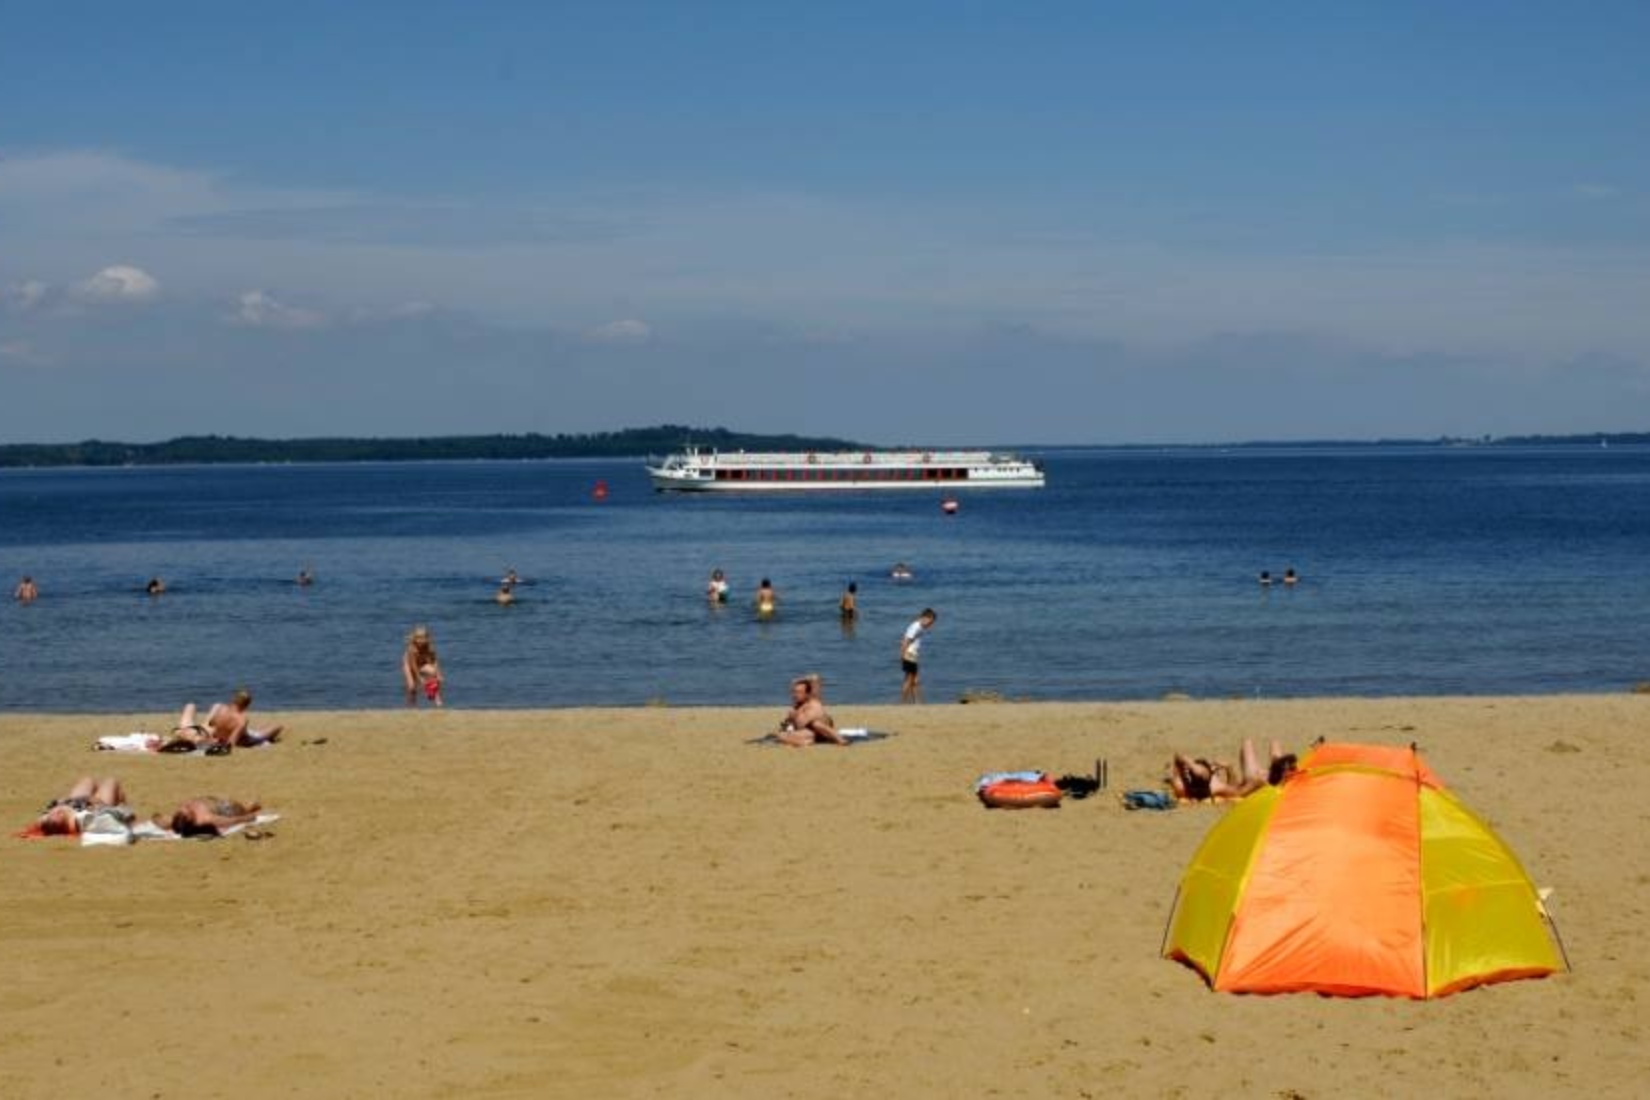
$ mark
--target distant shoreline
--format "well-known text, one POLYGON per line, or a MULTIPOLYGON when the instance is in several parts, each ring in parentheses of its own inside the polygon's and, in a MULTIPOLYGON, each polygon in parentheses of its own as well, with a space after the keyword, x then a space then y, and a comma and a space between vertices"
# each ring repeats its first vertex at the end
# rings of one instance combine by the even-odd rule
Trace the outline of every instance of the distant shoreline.
MULTIPOLYGON (((341 437, 294 439, 262 439, 225 436, 187 436, 150 444, 94 440, 70 443, 0 444, 0 468, 171 466, 214 464, 278 464, 492 460, 535 460, 559 458, 633 458, 672 452, 691 442, 708 449, 758 451, 852 451, 885 448, 881 445, 830 437, 740 433, 726 429, 665 425, 597 433, 545 435, 539 433, 393 438, 341 437)), ((1069 443, 1019 444, 1020 449, 1098 449, 1128 451, 1208 451, 1278 449, 1375 449, 1399 447, 1443 449, 1650 446, 1650 432, 1602 432, 1581 434, 1358 440, 1260 440, 1219 443, 1069 443)))
POLYGON ((126 443, 96 440, 57 444, 0 444, 0 467, 101 467, 255 463, 265 464, 461 460, 529 460, 555 458, 629 458, 678 450, 686 443, 726 450, 864 450, 867 444, 829 437, 737 433, 727 429, 664 425, 599 433, 544 435, 538 433, 396 438, 341 437, 274 440, 211 435, 181 437, 157 443, 126 443))
MULTIPOLYGON (((1032 709, 1054 712, 1143 708, 1224 709, 1239 707, 1311 708, 1325 706, 1388 706, 1444 704, 1466 706, 1570 701, 1581 702, 1632 698, 1632 706, 1650 705, 1649 693, 1630 683, 1596 690, 1533 691, 1522 694, 1500 690, 1482 692, 1363 694, 1336 692, 1323 694, 1275 695, 1262 699, 1229 695, 1191 696, 1176 692, 1114 697, 1011 697, 998 700, 966 702, 959 699, 933 699, 920 707, 925 712, 943 711, 958 715, 978 712, 1012 714, 1032 709)), ((740 716, 765 721, 775 713, 774 704, 733 702, 687 703, 623 703, 540 704, 449 704, 441 709, 384 704, 357 707, 286 705, 259 706, 260 720, 339 718, 386 720, 423 713, 485 715, 491 720, 553 716, 603 718, 656 716, 740 716)), ((137 729, 163 727, 174 715, 124 707, 103 710, 82 706, 61 710, 31 705, 0 710, 0 723, 52 721, 125 724, 137 729)), ((880 721, 893 722, 908 709, 888 700, 856 700, 845 697, 836 708, 873 712, 880 721)))

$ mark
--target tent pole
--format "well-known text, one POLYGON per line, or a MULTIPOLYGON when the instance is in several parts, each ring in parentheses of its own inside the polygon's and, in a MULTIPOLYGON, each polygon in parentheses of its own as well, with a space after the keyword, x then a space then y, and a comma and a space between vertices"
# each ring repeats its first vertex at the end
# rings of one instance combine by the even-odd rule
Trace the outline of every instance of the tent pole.
POLYGON ((1166 920, 1160 944, 1159 958, 1166 957, 1167 942, 1170 935, 1173 921, 1178 905, 1178 901, 1181 890, 1180 885, 1177 886, 1168 916, 1166 920))
POLYGON ((1573 972, 1573 967, 1570 961, 1564 941, 1555 920, 1547 907, 1547 902, 1541 901, 1541 910, 1544 920, 1552 932, 1561 954, 1566 972, 1573 972))

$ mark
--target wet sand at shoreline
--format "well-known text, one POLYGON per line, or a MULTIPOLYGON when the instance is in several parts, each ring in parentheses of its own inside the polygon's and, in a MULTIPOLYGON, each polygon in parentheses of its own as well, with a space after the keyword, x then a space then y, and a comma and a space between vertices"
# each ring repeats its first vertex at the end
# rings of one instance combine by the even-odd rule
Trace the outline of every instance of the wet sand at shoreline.
POLYGON ((897 731, 892 740, 845 749, 745 745, 780 716, 782 690, 773 708, 496 711, 259 712, 255 724, 286 723, 282 747, 212 759, 91 752, 94 736, 170 725, 171 716, 0 716, 0 823, 15 831, 80 774, 116 774, 145 814, 201 793, 260 798, 283 816, 272 837, 98 849, 6 838, 0 864, 5 970, 0 976, 0 1096, 181 1095, 207 1088, 253 1096, 1083 1096, 1638 1095, 1647 1073, 1650 875, 1639 848, 1650 831, 1650 696, 833 707, 839 724, 897 731), (1156 784, 1173 748, 1232 758, 1245 735, 1299 749, 1317 738, 1420 744, 1444 782, 1506 838, 1550 900, 1575 972, 1423 1002, 1220 995, 1157 953, 1180 871, 1221 808, 1125 813, 1115 794, 1156 784), (970 794, 977 773, 1010 767, 1085 772, 1107 757, 1112 791, 1053 811, 987 812, 970 794))

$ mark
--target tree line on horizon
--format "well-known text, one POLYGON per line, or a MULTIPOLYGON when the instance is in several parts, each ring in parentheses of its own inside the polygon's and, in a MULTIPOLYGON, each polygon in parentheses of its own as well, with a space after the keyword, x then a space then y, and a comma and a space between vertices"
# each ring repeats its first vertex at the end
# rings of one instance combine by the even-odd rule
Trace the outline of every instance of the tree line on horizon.
MULTIPOLYGON (((339 437, 278 440, 215 435, 187 436, 156 443, 130 443, 96 440, 57 444, 0 444, 0 467, 123 466, 229 463, 305 463, 378 461, 501 460, 596 457, 632 457, 676 451, 689 443, 716 450, 829 451, 872 449, 874 445, 831 437, 743 433, 724 428, 663 425, 603 432, 547 435, 538 433, 391 438, 339 437)), ((1393 444, 1455 446, 1650 445, 1650 431, 1562 435, 1532 435, 1501 437, 1442 437, 1435 440, 1386 440, 1367 445, 1393 444)), ((1324 441, 1226 444, 1221 446, 1348 446, 1360 441, 1324 441)))
POLYGON ((188 436, 155 443, 130 443, 96 440, 58 444, 0 444, 0 467, 169 465, 173 464, 465 460, 520 460, 578 457, 626 457, 673 452, 690 443, 722 450, 865 450, 865 444, 827 437, 738 433, 725 428, 696 428, 677 424, 606 432, 547 435, 536 433, 394 438, 356 438, 264 439, 214 435, 188 436))

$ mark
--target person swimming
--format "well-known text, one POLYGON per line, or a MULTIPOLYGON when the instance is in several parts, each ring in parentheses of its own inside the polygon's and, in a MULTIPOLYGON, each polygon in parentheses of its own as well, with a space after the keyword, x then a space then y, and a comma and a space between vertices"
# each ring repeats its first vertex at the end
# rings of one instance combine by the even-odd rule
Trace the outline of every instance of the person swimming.
POLYGON ((903 562, 899 562, 894 565, 890 571, 890 578, 895 581, 909 581, 914 579, 914 572, 903 562))
POLYGON ((706 588, 706 595, 708 600, 713 603, 727 603, 729 596, 729 584, 722 569, 716 567, 710 575, 706 588))
POLYGON ((768 578, 763 578, 758 588, 755 601, 757 613, 762 616, 769 616, 775 613, 777 606, 777 592, 768 578))

